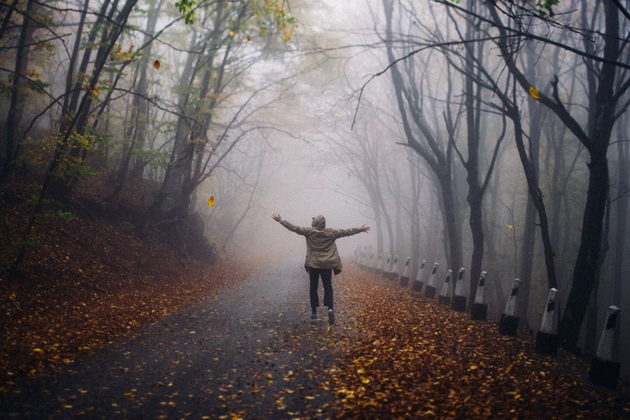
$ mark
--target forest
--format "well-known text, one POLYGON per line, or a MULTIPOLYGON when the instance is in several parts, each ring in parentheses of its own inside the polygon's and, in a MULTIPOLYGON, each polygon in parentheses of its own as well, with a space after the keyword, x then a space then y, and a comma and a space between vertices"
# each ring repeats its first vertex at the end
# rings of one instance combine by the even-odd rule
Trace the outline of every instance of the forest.
POLYGON ((323 213, 334 226, 370 224, 371 234, 351 239, 346 251, 368 266, 383 268, 386 260, 409 261, 408 276, 413 279, 429 273, 420 264, 437 265, 440 285, 447 271, 465 270, 464 294, 472 304, 483 271, 489 318, 500 319, 515 279, 521 280, 516 311, 522 331, 539 330, 549 290, 557 291, 558 318, 554 321, 561 347, 580 355, 594 355, 610 306, 619 307, 620 319, 612 356, 621 366, 621 377, 630 378, 630 317, 624 303, 630 300, 629 274, 630 124, 630 2, 621 0, 412 1, 192 0, 169 1, 159 0, 2 0, 0 7, 0 184, 23 190, 21 206, 24 221, 10 243, 2 240, 2 281, 18 281, 31 264, 39 228, 74 222, 73 200, 99 180, 101 212, 129 215, 136 236, 144 241, 155 226, 185 257, 211 263, 227 258, 276 257, 303 245, 278 236, 269 216, 276 211, 298 224, 310 223, 311 217, 323 213), (141 207, 130 208, 128 196, 143 198, 141 207))

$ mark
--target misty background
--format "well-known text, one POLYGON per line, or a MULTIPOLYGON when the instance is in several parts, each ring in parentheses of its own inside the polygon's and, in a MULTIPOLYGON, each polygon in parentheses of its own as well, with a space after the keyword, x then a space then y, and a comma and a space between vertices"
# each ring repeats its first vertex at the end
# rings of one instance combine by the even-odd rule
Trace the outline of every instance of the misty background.
POLYGON ((481 269, 488 272, 486 298, 491 318, 500 318, 515 277, 523 282, 519 307, 522 330, 538 330, 550 286, 559 288, 559 302, 569 346, 594 354, 608 305, 621 306, 621 346, 615 352, 627 377, 630 349, 628 264, 628 56, 623 44, 612 58, 606 56, 612 30, 603 16, 614 17, 622 40, 630 28, 629 16, 600 2, 544 2, 519 9, 507 2, 487 8, 474 2, 302 1, 180 3, 180 11, 170 1, 126 1, 117 11, 106 2, 28 3, 49 22, 2 28, 3 54, 16 68, 2 72, 4 86, 15 85, 14 94, 2 97, 4 174, 19 170, 42 175, 43 196, 61 201, 88 176, 105 175, 111 184, 110 206, 119 209, 119 193, 143 179, 155 187, 153 200, 138 224, 169 220, 176 235, 191 230, 202 232, 215 257, 301 258, 305 252, 304 239, 278 226, 270 217, 274 211, 296 225, 310 225, 311 218, 322 213, 332 229, 371 225, 371 233, 340 239, 338 246, 345 265, 362 253, 373 261, 395 255, 411 259, 411 277, 415 277, 421 260, 441 264, 437 277, 441 283, 447 269, 466 268, 466 292, 472 301, 481 269), (584 207, 599 189, 593 187, 591 163, 607 160, 609 178, 602 182, 607 209, 593 235, 596 245, 585 251, 584 207), (116 38, 98 29, 105 11, 120 30, 116 38), (596 140, 605 143, 603 159, 587 146, 596 140), (597 109, 603 103, 614 103, 607 121, 597 109), (586 296, 568 296, 578 283, 586 296), (609 126, 608 138, 593 128, 609 126), (610 89, 610 99, 593 97, 610 89), (541 224, 541 202, 548 218, 541 224))

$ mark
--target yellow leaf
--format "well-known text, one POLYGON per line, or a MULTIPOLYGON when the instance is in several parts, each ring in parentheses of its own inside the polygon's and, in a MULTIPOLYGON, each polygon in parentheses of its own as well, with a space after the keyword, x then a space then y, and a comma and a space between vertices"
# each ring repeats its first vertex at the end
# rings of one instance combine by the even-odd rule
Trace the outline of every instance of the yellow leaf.
POLYGON ((213 207, 215 203, 215 199, 214 196, 212 196, 208 199, 207 203, 208 207, 213 207))
POLYGON ((234 37, 235 36, 235 32, 234 31, 230 31, 229 35, 230 37, 234 37))
POLYGON ((535 99, 540 99, 540 93, 536 88, 532 87, 530 87, 529 90, 530 95, 535 99))
POLYGON ((153 64, 154 68, 159 71, 161 64, 159 60, 155 60, 153 64))

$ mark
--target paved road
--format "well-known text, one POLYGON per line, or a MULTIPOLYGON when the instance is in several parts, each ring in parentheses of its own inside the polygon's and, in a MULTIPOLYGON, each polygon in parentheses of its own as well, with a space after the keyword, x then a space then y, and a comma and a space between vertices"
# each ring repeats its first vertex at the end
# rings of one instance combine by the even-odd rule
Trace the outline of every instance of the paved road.
POLYGON ((90 418, 214 418, 233 415, 251 418, 270 418, 313 417, 330 415, 319 407, 333 396, 325 388, 329 369, 334 365, 335 353, 352 333, 349 307, 344 309, 343 288, 336 284, 337 324, 331 329, 324 320, 311 321, 308 300, 308 278, 298 260, 277 263, 242 283, 213 297, 201 304, 181 311, 145 328, 137 337, 108 347, 80 358, 61 372, 35 382, 25 383, 11 395, 0 397, 0 418, 68 418, 83 414, 90 418))

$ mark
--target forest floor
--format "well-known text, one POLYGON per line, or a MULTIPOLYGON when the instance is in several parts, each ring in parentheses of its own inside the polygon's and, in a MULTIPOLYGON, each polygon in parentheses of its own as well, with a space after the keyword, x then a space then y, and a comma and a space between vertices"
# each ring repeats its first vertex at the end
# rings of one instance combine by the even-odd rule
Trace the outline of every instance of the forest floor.
POLYGON ((116 211, 112 211, 106 202, 108 188, 102 179, 93 179, 86 185, 82 185, 69 207, 74 216, 70 221, 51 215, 43 217, 36 222, 29 240, 25 242, 21 236, 32 210, 29 204, 39 188, 26 182, 15 181, 0 186, 0 335, 0 392, 6 391, 20 378, 35 378, 55 367, 71 363, 77 356, 134 334, 139 327, 208 298, 232 283, 237 283, 247 277, 258 262, 252 257, 239 262, 225 258, 215 264, 207 264, 187 257, 178 252, 164 233, 152 225, 141 239, 133 222, 150 203, 152 195, 150 185, 134 185, 134 194, 124 194, 116 211), (26 244, 25 258, 15 275, 9 274, 8 269, 16 257, 18 244, 26 244))
MULTIPOLYGON (((212 413, 212 417, 253 418, 297 418, 301 417, 380 418, 405 417, 452 418, 630 418, 630 385, 620 381, 617 391, 598 387, 588 383, 589 362, 561 350, 557 356, 537 355, 531 336, 508 337, 499 335, 496 321, 480 322, 378 276, 362 271, 348 263, 335 284, 338 302, 338 321, 334 327, 308 321, 308 311, 303 308, 306 291, 290 284, 300 271, 280 266, 262 275, 268 264, 221 259, 213 265, 187 259, 173 248, 157 230, 141 240, 127 217, 107 217, 99 208, 99 189, 93 185, 90 196, 76 199, 75 220, 50 219, 35 227, 37 246, 30 247, 18 276, 9 277, 6 268, 27 217, 22 189, 5 189, 0 193, 2 269, 0 273, 0 401, 25 398, 39 388, 58 389, 58 396, 43 391, 39 397, 53 399, 64 415, 95 409, 90 400, 84 408, 78 401, 93 394, 87 385, 72 388, 58 377, 79 384, 73 375, 82 370, 98 384, 101 404, 108 404, 103 419, 113 414, 182 417, 212 413), (139 350, 139 354, 168 353, 171 359, 158 369, 143 358, 141 370, 150 375, 164 371, 165 378, 145 381, 137 369, 124 378, 128 370, 118 362, 139 350), (106 379, 113 369, 121 382, 119 400, 102 400, 104 393, 113 392, 106 379), (242 313, 256 287, 260 284, 267 291, 248 316, 242 313), (276 293, 268 285, 285 273, 283 293, 276 293), (182 384, 172 380, 174 366, 186 370, 182 384), (218 362, 214 379, 208 367, 200 368, 199 363, 218 362), (191 346, 195 359, 178 355, 184 346, 191 346)), ((23 416, 22 403, 35 410, 27 401, 17 401, 4 415, 23 416)))

